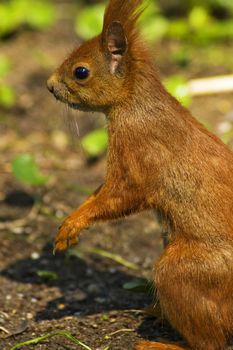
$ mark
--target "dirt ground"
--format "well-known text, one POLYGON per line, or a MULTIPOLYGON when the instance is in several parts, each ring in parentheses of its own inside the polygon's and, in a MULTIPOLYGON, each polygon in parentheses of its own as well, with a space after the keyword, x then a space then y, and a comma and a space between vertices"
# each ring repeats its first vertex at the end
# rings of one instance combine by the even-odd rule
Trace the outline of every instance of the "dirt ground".
MULTIPOLYGON (((153 298, 145 294, 133 293, 123 288, 123 284, 135 277, 151 278, 152 265, 162 251, 162 241, 159 234, 160 230, 152 212, 135 215, 124 220, 98 225, 83 233, 79 248, 68 253, 53 255, 53 239, 60 223, 65 216, 82 202, 88 193, 98 187, 104 179, 105 169, 105 155, 96 161, 88 161, 80 147, 80 137, 104 122, 101 116, 76 113, 80 136, 75 135, 76 124, 73 114, 62 105, 56 102, 46 89, 46 79, 52 71, 78 42, 73 30, 73 26, 68 17, 59 21, 48 33, 22 32, 1 43, 1 52, 7 54, 11 59, 13 68, 7 79, 17 92, 17 105, 9 110, 0 109, 0 233, 1 240, 0 251, 0 349, 10 350, 13 345, 41 335, 59 330, 67 331, 93 349, 130 350, 138 339, 162 339, 175 341, 180 338, 165 321, 145 317, 142 310, 153 298), (33 154, 44 173, 50 176, 48 184, 42 188, 37 189, 21 185, 12 176, 10 162, 18 154, 27 152, 33 154), (100 249, 118 256, 134 264, 137 268, 129 268, 111 259, 94 252, 94 249, 100 249), (34 204, 35 195, 41 199, 40 204, 34 204), (40 272, 49 271, 49 276, 40 272), (16 222, 22 218, 25 223, 16 222)), ((168 52, 174 44, 164 43, 155 47, 162 76, 182 71, 188 78, 229 73, 230 69, 227 65, 217 64, 210 67, 203 52, 197 52, 197 57, 185 68, 179 68, 170 62, 168 52), (202 53, 203 61, 199 60, 202 53)), ((194 114, 202 120, 212 124, 215 131, 219 131, 219 126, 233 110, 232 95, 194 98, 191 108, 194 114)), ((79 348, 65 338, 58 336, 37 344, 25 347, 25 349, 51 350, 74 349, 79 348)), ((229 48, 227 44, 224 49, 229 53, 229 48)))

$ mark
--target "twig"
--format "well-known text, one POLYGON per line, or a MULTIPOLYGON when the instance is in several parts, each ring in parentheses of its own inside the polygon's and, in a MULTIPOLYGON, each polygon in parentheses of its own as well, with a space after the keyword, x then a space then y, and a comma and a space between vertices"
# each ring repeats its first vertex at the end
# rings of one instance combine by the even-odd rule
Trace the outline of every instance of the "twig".
POLYGON ((0 313, 4 318, 9 319, 9 315, 7 313, 0 310, 0 313))
POLYGON ((126 332, 133 332, 136 330, 134 329, 130 329, 122 328, 124 329, 120 329, 113 332, 107 335, 110 337, 119 333, 126 332))
POLYGON ((11 334, 10 333, 7 329, 2 326, 0 326, 0 330, 7 334, 11 334))
POLYGON ((191 95, 195 96, 219 93, 228 93, 233 91, 233 75, 226 75, 224 76, 219 76, 207 78, 195 79, 189 81, 188 84, 188 89, 191 95))

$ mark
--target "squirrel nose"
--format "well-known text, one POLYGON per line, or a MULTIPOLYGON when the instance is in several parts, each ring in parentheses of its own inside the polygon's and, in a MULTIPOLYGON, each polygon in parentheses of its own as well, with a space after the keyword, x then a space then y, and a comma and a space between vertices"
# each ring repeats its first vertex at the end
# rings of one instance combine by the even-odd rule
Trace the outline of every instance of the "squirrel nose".
POLYGON ((52 81, 50 77, 47 81, 47 87, 50 92, 53 93, 54 89, 53 81, 52 81))
POLYGON ((47 86, 48 90, 52 93, 54 93, 54 86, 56 82, 56 80, 54 76, 52 75, 47 81, 47 86))

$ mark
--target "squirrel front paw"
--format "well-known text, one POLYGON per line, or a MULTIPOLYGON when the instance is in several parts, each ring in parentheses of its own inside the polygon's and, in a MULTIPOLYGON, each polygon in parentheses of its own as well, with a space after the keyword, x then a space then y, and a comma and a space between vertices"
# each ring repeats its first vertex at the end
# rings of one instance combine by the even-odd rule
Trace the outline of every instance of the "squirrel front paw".
POLYGON ((62 251, 67 249, 72 246, 77 244, 78 242, 78 238, 79 234, 83 227, 80 226, 77 219, 73 219, 72 217, 68 217, 63 223, 60 228, 58 233, 55 239, 55 243, 54 252, 58 250, 62 251))

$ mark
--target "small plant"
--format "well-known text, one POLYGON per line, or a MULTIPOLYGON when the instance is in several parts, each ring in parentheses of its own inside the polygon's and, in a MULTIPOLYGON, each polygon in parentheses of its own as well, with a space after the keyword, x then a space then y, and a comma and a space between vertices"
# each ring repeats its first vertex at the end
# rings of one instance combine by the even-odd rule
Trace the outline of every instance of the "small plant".
POLYGON ((104 153, 104 152, 107 148, 108 142, 108 137, 107 132, 108 131, 103 128, 99 128, 101 129, 97 129, 92 132, 88 133, 87 135, 82 138, 82 146, 84 150, 89 157, 97 157, 104 153))
POLYGON ((32 155, 28 154, 21 154, 14 159, 12 163, 12 171, 16 179, 21 182, 25 184, 30 184, 28 185, 36 186, 45 185, 48 181, 49 177, 41 174, 41 173, 32 155))
POLYGON ((5 80, 6 75, 10 72, 11 66, 11 64, 9 60, 6 56, 1 55, 0 58, 0 106, 5 107, 3 108, 8 108, 12 107, 15 103, 15 94, 13 88, 6 83, 5 80))
POLYGON ((151 295, 151 293, 154 289, 154 286, 152 281, 147 280, 143 278, 135 278, 128 282, 126 282, 123 286, 123 288, 131 292, 149 294, 147 295, 151 295))
POLYGON ((188 107, 190 105, 191 101, 191 96, 188 89, 187 82, 183 77, 178 75, 175 75, 165 80, 165 85, 168 91, 181 102, 184 106, 188 107))
POLYGON ((50 282, 50 281, 54 281, 58 279, 58 275, 57 273, 53 271, 43 270, 37 270, 36 273, 36 275, 42 279, 42 280, 50 282))

